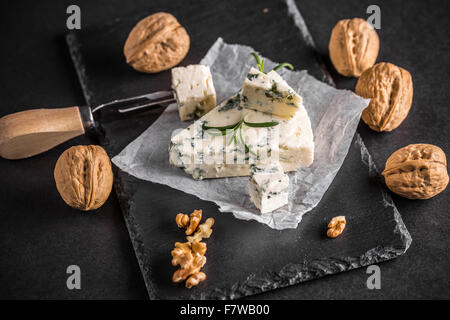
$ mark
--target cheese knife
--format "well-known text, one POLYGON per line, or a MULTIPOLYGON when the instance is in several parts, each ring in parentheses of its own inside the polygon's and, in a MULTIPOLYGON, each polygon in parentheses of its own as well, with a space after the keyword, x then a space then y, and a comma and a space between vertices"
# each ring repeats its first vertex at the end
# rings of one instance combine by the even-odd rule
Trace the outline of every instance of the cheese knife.
POLYGON ((45 108, 33 109, 6 115, 0 119, 0 156, 7 159, 21 159, 30 157, 46 151, 68 140, 94 130, 97 128, 96 115, 103 109, 108 109, 117 114, 123 114, 142 111, 151 107, 156 108, 163 106, 175 101, 173 95, 173 91, 160 91, 152 93, 145 94, 129 98, 114 100, 94 107, 86 106, 77 106, 61 108, 45 108))

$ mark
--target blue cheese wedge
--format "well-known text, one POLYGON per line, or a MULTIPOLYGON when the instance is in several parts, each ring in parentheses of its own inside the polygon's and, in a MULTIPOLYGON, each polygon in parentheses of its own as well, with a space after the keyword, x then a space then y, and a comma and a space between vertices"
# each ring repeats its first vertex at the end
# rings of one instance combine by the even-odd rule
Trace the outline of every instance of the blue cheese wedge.
POLYGON ((287 204, 288 202, 289 177, 283 171, 283 169, 279 163, 275 163, 271 164, 259 164, 251 167, 251 174, 248 185, 248 190, 251 200, 260 211, 262 214, 271 212, 287 204))
POLYGON ((266 74, 252 67, 243 83, 242 92, 243 97, 244 97, 242 105, 243 107, 275 115, 286 118, 291 118, 295 116, 302 103, 302 99, 281 77, 276 71, 271 71, 266 74))
POLYGON ((208 66, 200 65, 190 65, 186 67, 177 67, 172 69, 172 88, 178 105, 180 117, 182 121, 190 120, 204 115, 216 106, 216 94, 210 70, 208 66))
POLYGON ((295 171, 301 166, 309 166, 313 160, 314 149, 313 136, 310 121, 305 109, 301 106, 292 118, 288 119, 242 107, 242 95, 238 94, 225 101, 188 127, 172 136, 169 149, 169 158, 172 165, 182 168, 196 179, 229 177, 250 175, 250 165, 260 162, 280 162, 285 171, 295 171), (248 151, 242 144, 240 134, 233 137, 232 132, 225 135, 213 130, 203 130, 204 125, 218 127, 230 126, 245 118, 246 122, 259 123, 277 121, 279 125, 272 127, 264 127, 258 128, 242 126, 242 137, 246 144, 248 151))

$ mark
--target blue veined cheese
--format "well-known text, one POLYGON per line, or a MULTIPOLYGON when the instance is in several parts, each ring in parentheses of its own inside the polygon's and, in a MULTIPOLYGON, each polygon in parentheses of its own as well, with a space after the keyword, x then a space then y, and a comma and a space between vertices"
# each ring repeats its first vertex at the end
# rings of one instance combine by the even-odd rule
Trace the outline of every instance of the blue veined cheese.
POLYGON ((284 173, 283 169, 279 163, 273 163, 269 164, 258 164, 251 167, 251 174, 248 185, 248 190, 251 200, 260 211, 262 214, 271 212, 287 204, 288 202, 289 177, 284 173))
POLYGON ((190 65, 186 67, 177 67, 172 69, 172 88, 178 105, 180 117, 182 121, 190 120, 204 115, 216 106, 216 94, 210 70, 208 66, 200 65, 190 65))
POLYGON ((185 129, 173 136, 169 147, 170 163, 182 168, 196 179, 227 177, 238 176, 248 176, 250 172, 250 165, 259 161, 264 161, 271 158, 278 159, 279 140, 278 127, 262 128, 253 128, 242 125, 242 137, 251 151, 246 151, 242 143, 240 134, 234 139, 233 131, 223 136, 219 131, 211 130, 203 130, 203 125, 221 127, 237 123, 245 116, 248 122, 266 122, 271 121, 271 117, 255 111, 243 109, 240 105, 240 95, 236 95, 223 103, 185 129))
POLYGON ((273 70, 266 74, 252 67, 243 83, 242 90, 242 94, 244 98, 242 102, 243 107, 259 111, 276 115, 281 117, 288 118, 294 117, 298 109, 302 104, 302 99, 281 77, 277 72, 273 70))
POLYGON ((289 119, 241 107, 242 94, 238 94, 225 101, 188 127, 172 136, 169 151, 169 158, 172 165, 182 168, 196 179, 242 176, 250 176, 250 165, 260 162, 265 162, 269 163, 280 162, 285 171, 295 171, 301 166, 309 166, 313 160, 314 149, 313 136, 310 121, 304 108, 300 108, 293 118, 289 119), (201 126, 222 127, 238 123, 244 117, 247 122, 258 123, 275 121, 279 123, 277 126, 256 128, 242 125, 242 137, 250 150, 246 150, 240 140, 234 141, 232 132, 225 135, 209 130, 203 130, 201 126))

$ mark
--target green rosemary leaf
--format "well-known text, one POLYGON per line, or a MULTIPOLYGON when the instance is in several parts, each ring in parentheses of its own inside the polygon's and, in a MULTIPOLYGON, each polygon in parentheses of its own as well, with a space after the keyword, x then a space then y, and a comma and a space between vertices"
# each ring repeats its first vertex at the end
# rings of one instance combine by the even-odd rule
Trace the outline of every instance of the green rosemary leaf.
MULTIPOLYGON (((264 59, 260 59, 260 58, 257 53, 253 52, 254 53, 251 53, 254 57, 256 61, 257 65, 257 66, 261 72, 265 73, 264 68, 264 59)), ((294 70, 294 66, 292 64, 288 63, 285 62, 278 65, 274 68, 273 67, 273 71, 275 71, 281 68, 286 67, 292 70, 294 70)), ((252 80, 251 78, 250 80, 252 80)))
POLYGON ((254 57, 257 63, 258 66, 260 63, 260 59, 258 55, 256 55, 258 54, 254 52, 252 53, 251 53, 254 57))
POLYGON ((264 70, 264 58, 262 61, 257 54, 258 53, 253 52, 252 54, 254 57, 256 61, 258 67, 261 72, 265 73, 264 70))
POLYGON ((239 123, 238 121, 238 123, 231 125, 219 127, 211 126, 207 126, 204 124, 202 125, 202 129, 205 130, 215 129, 220 131, 224 131, 234 129, 239 123))
POLYGON ((272 69, 275 71, 281 68, 286 67, 292 70, 294 70, 294 68, 292 64, 288 63, 282 63, 278 65, 274 68, 272 69))
POLYGON ((249 148, 245 142, 244 137, 243 139, 242 129, 242 125, 239 129, 239 137, 245 149, 246 154, 248 152, 249 152, 250 149, 249 148))
POLYGON ((231 138, 227 141, 227 145, 229 145, 233 142, 235 137, 235 133, 234 132, 232 136, 231 134, 231 138))
POLYGON ((269 122, 257 123, 245 122, 246 116, 239 121, 235 124, 226 126, 218 127, 206 126, 204 123, 201 128, 209 134, 215 136, 224 136, 232 132, 231 138, 227 141, 227 145, 229 145, 234 141, 237 146, 240 140, 245 149, 245 152, 248 153, 249 152, 256 156, 256 155, 249 147, 244 140, 242 126, 244 124, 250 127, 260 128, 265 127, 272 127, 278 125, 279 123, 275 121, 269 122))
POLYGON ((247 153, 250 153, 256 156, 256 155, 250 148, 246 143, 245 140, 243 136, 242 129, 242 125, 239 129, 239 135, 241 142, 243 145, 245 149, 246 154, 247 153))
POLYGON ((278 125, 279 123, 275 121, 270 122, 256 123, 246 122, 244 119, 244 124, 250 127, 254 127, 258 128, 263 127, 272 127, 278 125))

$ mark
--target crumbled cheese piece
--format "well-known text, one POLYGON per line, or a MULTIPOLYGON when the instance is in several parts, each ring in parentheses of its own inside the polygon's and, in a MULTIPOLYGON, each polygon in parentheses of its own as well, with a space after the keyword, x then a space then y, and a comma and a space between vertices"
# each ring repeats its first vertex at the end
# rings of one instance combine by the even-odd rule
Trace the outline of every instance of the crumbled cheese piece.
POLYGON ((271 212, 287 204, 288 200, 289 177, 283 171, 283 169, 279 163, 275 163, 273 164, 260 164, 252 166, 251 171, 251 176, 248 185, 248 190, 251 200, 260 211, 262 214, 271 212))
POLYGON ((208 66, 200 65, 190 65, 186 67, 177 67, 172 69, 172 88, 178 105, 180 117, 183 121, 194 119, 196 117, 201 117, 216 106, 216 94, 210 70, 208 66))
POLYGON ((271 71, 266 74, 252 67, 243 83, 242 92, 243 97, 242 104, 243 107, 259 111, 276 115, 281 117, 288 118, 294 117, 299 107, 302 103, 301 98, 278 74, 276 71, 271 71))

